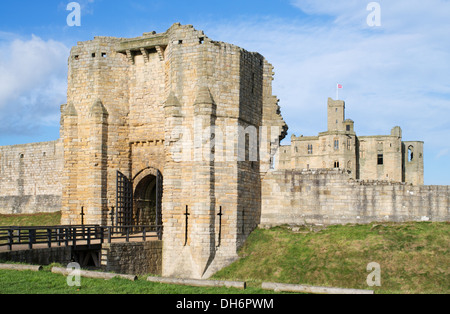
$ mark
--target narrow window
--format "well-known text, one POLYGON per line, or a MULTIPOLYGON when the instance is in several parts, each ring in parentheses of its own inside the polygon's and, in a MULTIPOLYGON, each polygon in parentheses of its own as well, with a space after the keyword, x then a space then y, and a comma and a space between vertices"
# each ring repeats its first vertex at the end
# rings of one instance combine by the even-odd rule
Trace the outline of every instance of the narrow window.
POLYGON ((413 146, 409 146, 408 149, 408 162, 409 162, 413 161, 414 157, 414 155, 413 151, 414 147, 413 146))
POLYGON ((334 140, 334 150, 339 150, 339 140, 334 140))
POLYGON ((79 55, 75 55, 74 58, 75 60, 79 60, 79 55))
POLYGON ((378 154, 378 158, 377 158, 378 160, 377 164, 379 165, 383 165, 384 163, 384 159, 383 154, 378 154))
POLYGON ((95 52, 94 54, 93 52, 91 56, 93 57, 91 58, 93 58, 97 57, 96 56, 95 52))
POLYGON ((202 38, 199 38, 199 44, 203 44, 204 42, 204 37, 200 37, 202 38))
POLYGON ((104 52, 100 55, 104 58, 108 57, 107 56, 107 53, 104 53, 104 52))
POLYGON ((313 146, 314 145, 310 144, 308 146, 308 154, 313 154, 313 146))
POLYGON ((351 131, 351 126, 350 125, 346 125, 346 129, 348 132, 351 131))
POLYGON ((334 168, 339 168, 340 166, 339 161, 335 161, 334 164, 334 168))
POLYGON ((178 44, 182 45, 180 44, 183 44, 183 40, 179 40, 178 43, 178 44))

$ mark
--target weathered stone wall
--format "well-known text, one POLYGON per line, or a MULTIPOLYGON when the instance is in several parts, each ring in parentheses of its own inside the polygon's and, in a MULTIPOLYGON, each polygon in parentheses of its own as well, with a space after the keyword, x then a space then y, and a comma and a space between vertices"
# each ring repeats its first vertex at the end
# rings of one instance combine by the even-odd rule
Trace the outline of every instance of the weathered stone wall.
POLYGON ((121 274, 142 275, 148 274, 157 275, 162 275, 162 241, 151 241, 149 242, 117 243, 103 244, 102 247, 101 266, 108 272, 113 272, 121 274))
POLYGON ((368 223, 376 221, 391 221, 395 222, 428 220, 433 221, 450 221, 450 186, 414 186, 406 184, 383 181, 358 181, 350 179, 348 175, 341 170, 321 170, 303 171, 279 170, 268 173, 262 183, 262 212, 261 225, 304 224, 325 224, 368 223))
POLYGON ((22 145, 6 146, 0 147, 0 214, 28 214, 54 212, 61 210, 61 177, 63 168, 62 147, 62 141, 56 141, 52 142, 37 143, 22 145))
POLYGON ((72 49, 69 61, 67 104, 62 111, 62 132, 61 137, 64 143, 64 171, 63 175, 62 218, 62 224, 80 224, 80 207, 84 207, 86 215, 85 223, 106 224, 108 219, 108 213, 115 202, 115 178, 118 170, 129 176, 131 171, 130 166, 130 149, 128 117, 130 113, 129 96, 130 87, 129 64, 126 56, 116 52, 116 46, 121 40, 117 38, 105 37, 95 37, 95 39, 87 42, 79 42, 77 46, 72 49))

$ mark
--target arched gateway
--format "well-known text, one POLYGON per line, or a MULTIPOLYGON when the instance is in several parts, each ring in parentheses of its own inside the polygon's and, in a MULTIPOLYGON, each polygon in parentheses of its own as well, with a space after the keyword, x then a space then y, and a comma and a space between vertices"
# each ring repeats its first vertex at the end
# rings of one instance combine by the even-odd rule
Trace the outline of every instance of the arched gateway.
POLYGON ((157 169, 150 167, 141 171, 130 180, 125 175, 118 171, 117 174, 117 205, 116 226, 129 226, 152 225, 159 226, 162 222, 162 206, 163 184, 163 177, 161 172, 157 169))

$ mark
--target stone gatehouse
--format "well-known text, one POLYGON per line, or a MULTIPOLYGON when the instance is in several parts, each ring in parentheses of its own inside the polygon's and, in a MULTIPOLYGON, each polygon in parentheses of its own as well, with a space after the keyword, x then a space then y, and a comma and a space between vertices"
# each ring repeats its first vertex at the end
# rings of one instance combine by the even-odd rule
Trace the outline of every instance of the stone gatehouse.
MULTIPOLYGON (((412 189, 406 183, 377 189, 378 181, 361 181, 343 170, 323 169, 318 172, 300 171, 301 165, 294 164, 296 137, 293 142, 294 155, 278 156, 279 143, 286 137, 288 128, 281 115, 277 97, 272 94, 273 66, 261 55, 227 43, 214 41, 191 26, 177 23, 163 33, 146 33, 137 38, 95 37, 92 41, 80 42, 71 50, 69 61, 67 103, 61 107, 60 139, 54 142, 0 147, 1 182, 0 213, 25 213, 62 210, 62 224, 78 224, 83 223, 106 225, 163 225, 162 274, 166 276, 197 278, 208 277, 237 258, 237 252, 252 231, 260 225, 317 223, 366 222, 376 219, 400 220, 411 219, 449 220, 449 187, 412 189), (410 205, 425 198, 420 209, 410 205), (290 162, 282 168, 279 161, 290 162)), ((331 136, 354 135, 351 122, 343 119, 331 136), (351 128, 347 135, 346 122, 351 128)), ((397 128, 392 136, 400 139, 397 128)))
POLYGON ((261 213, 261 177, 270 167, 272 146, 285 137, 287 128, 279 112, 278 99, 272 95, 273 68, 260 54, 250 52, 230 44, 213 41, 189 25, 175 24, 163 34, 145 33, 142 37, 129 39, 105 37, 96 37, 93 41, 82 42, 72 49, 69 60, 67 105, 62 108, 61 138, 63 142, 64 162, 62 177, 62 224, 80 224, 80 208, 84 210, 86 223, 106 225, 111 221, 110 213, 118 212, 115 218, 117 225, 158 224, 164 225, 163 275, 203 278, 238 257, 236 252, 250 233, 258 226, 261 213), (253 151, 267 151, 265 158, 249 158, 253 151))

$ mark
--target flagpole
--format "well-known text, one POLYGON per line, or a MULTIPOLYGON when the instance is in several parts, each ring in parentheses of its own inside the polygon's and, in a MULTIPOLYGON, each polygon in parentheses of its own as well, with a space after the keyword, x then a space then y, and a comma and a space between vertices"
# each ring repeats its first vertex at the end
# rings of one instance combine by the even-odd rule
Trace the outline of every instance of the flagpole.
POLYGON ((339 100, 339 89, 342 89, 343 87, 341 84, 337 83, 336 88, 336 100, 339 100))

